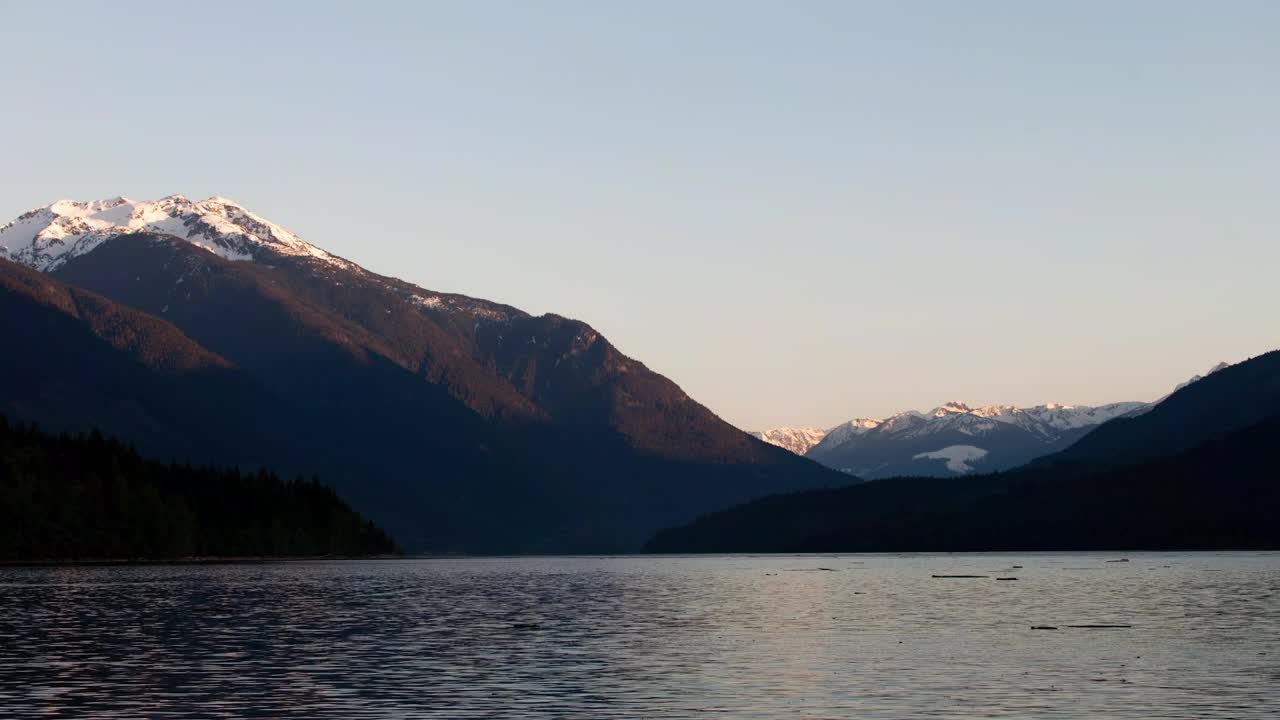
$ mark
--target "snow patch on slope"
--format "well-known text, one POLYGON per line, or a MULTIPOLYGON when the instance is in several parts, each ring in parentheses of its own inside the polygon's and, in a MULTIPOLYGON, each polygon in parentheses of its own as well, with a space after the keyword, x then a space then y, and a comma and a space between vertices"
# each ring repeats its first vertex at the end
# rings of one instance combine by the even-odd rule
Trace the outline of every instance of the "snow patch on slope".
POLYGON ((980 460, 987 455, 988 451, 982 448, 970 445, 953 445, 935 451, 916 454, 912 459, 945 460, 947 469, 960 474, 971 472, 973 468, 969 463, 980 460))

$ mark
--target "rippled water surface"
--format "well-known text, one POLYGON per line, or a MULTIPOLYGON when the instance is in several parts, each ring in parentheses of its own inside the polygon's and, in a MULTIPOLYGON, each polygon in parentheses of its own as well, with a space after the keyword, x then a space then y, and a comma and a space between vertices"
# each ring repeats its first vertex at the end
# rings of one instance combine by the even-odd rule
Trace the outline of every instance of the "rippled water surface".
POLYGON ((816 556, 464 559, 228 565, 0 569, 0 717, 571 718, 1127 717, 1244 718, 1280 716, 1280 554, 1130 554, 1126 563, 1105 555, 816 556), (1070 625, 1126 625, 1132 627, 1074 628, 1070 625), (979 578, 937 578, 933 575, 987 575, 979 578))

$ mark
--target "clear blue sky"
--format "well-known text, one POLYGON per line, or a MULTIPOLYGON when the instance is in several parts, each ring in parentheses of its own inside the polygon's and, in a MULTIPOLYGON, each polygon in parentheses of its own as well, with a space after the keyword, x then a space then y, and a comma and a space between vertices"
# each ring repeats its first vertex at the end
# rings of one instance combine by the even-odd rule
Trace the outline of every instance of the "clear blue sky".
POLYGON ((580 318, 738 426, 820 424, 961 400, 973 403, 1100 402, 1154 398, 1193 372, 1280 346, 1280 2, 659 2, 247 3, 0 2, 0 98, 0 218, 59 199, 224 195, 369 268, 420 284, 580 318))

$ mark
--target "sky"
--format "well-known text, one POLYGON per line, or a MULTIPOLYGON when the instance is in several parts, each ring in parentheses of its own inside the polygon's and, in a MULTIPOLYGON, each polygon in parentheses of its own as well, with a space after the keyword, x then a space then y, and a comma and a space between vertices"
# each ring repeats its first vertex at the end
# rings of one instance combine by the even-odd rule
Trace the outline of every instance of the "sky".
POLYGON ((586 320, 626 353, 671 378, 723 418, 745 429, 798 423, 823 426, 956 400, 976 404, 1150 400, 1221 360, 1235 362, 1280 346, 1280 2, 757 1, 298 3, 55 3, 0 0, 0 222, 61 198, 227 196, 333 253, 434 290, 458 292, 586 320))

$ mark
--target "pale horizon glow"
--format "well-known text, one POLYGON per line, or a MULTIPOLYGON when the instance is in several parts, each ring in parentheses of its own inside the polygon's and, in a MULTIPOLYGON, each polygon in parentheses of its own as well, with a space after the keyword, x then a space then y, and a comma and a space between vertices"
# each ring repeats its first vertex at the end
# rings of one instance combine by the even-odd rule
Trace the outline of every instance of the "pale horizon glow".
POLYGON ((1159 398, 1194 374, 1280 347, 1280 201, 1280 43, 1280 3, 740 2, 516 2, 364 4, 3 3, 0 68, 6 111, 0 114, 0 223, 59 199, 227 197, 342 258, 438 291, 457 292, 588 321, 627 354, 676 381, 693 397, 738 427, 818 426, 961 401, 974 405, 1098 404, 1159 398))

